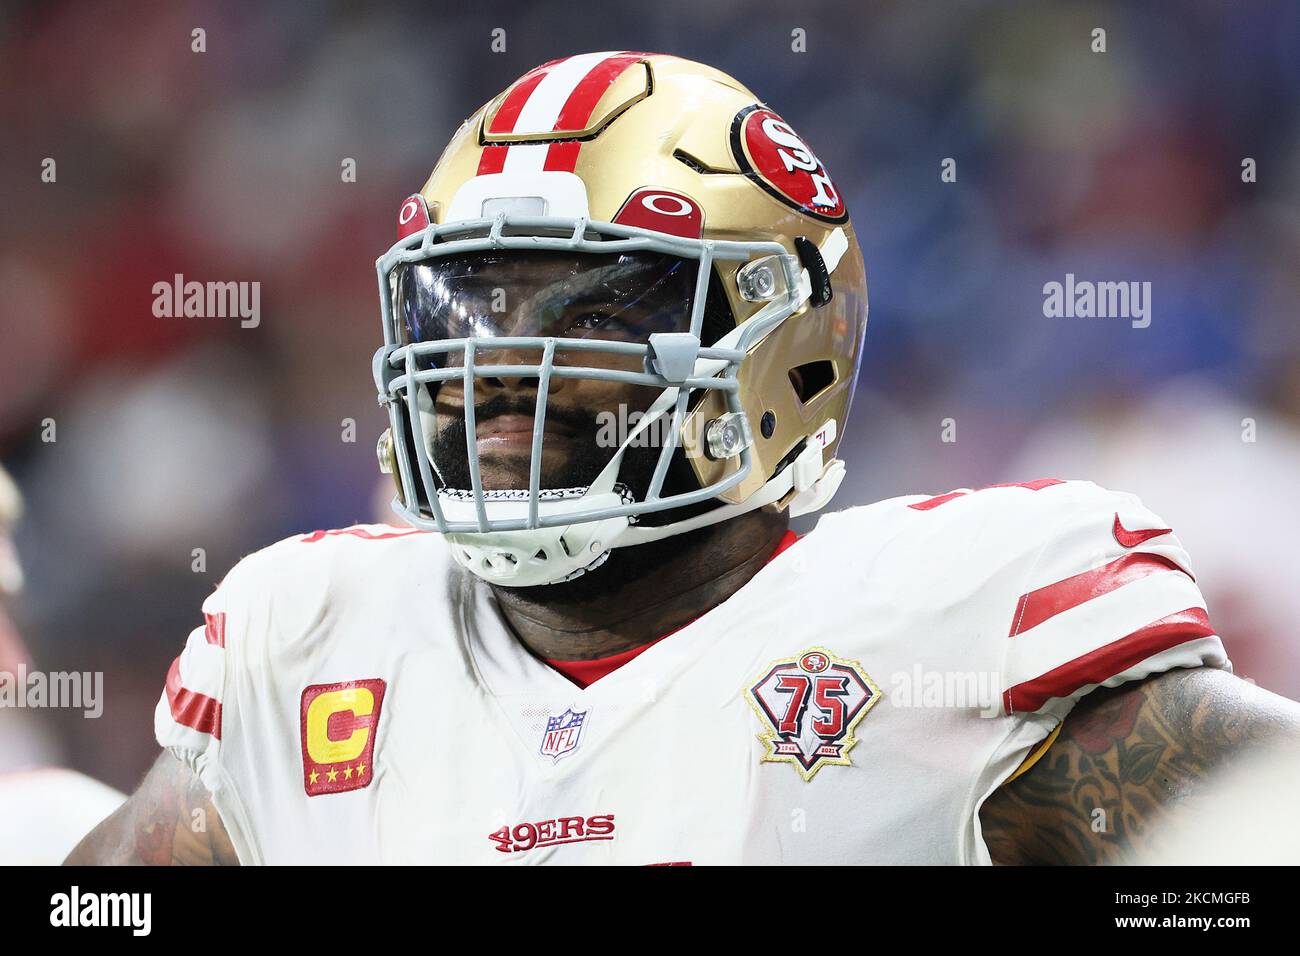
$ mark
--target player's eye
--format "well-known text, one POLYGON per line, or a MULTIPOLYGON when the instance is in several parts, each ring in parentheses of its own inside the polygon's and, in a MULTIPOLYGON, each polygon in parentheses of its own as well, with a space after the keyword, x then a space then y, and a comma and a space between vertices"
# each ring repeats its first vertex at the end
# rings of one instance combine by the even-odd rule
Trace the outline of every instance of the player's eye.
POLYGON ((578 333, 594 331, 601 329, 611 329, 620 327, 620 324, 615 316, 603 311, 591 311, 579 315, 568 324, 568 331, 578 333))

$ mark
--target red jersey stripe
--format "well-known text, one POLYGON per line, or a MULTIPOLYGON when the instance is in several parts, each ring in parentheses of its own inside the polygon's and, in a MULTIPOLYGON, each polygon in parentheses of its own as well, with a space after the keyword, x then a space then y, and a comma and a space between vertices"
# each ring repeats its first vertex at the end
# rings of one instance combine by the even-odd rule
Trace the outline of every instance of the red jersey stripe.
POLYGON ((338 529, 318 530, 304 536, 300 539, 301 543, 315 543, 330 537, 346 535, 366 540, 384 540, 418 534, 435 533, 408 527, 404 528, 392 526, 392 531, 376 533, 359 526, 353 526, 346 528, 338 529))
POLYGON ((224 612, 213 615, 205 615, 205 638, 208 644, 225 648, 225 636, 226 616, 224 612))
POLYGON ((927 499, 907 506, 912 510, 926 511, 931 510, 948 501, 964 496, 967 492, 959 491, 955 491, 927 499))
POLYGON ((1019 599, 1008 636, 1015 637, 1061 613, 1148 575, 1167 570, 1183 571, 1181 567, 1168 558, 1145 552, 1139 552, 1126 555, 1100 567, 1067 578, 1022 595, 1019 599))
POLYGON ((1192 607, 1172 614, 1028 681, 1023 682, 1004 691, 1003 700, 1006 713, 1035 711, 1053 697, 1067 697, 1085 685, 1099 684, 1148 658, 1185 642, 1215 634, 1204 608, 1192 607))
POLYGON ((208 696, 191 691, 181 685, 180 660, 178 656, 171 664, 167 676, 165 689, 170 709, 174 720, 178 723, 203 733, 207 733, 219 740, 221 736, 221 706, 220 702, 208 696))
POLYGON ((986 486, 970 491, 954 491, 927 499, 907 506, 914 510, 927 511, 937 507, 947 502, 974 492, 1002 488, 1022 488, 1032 491, 1038 491, 1046 488, 1065 483, 1062 479, 1045 478, 1019 483, 1003 483, 986 486))

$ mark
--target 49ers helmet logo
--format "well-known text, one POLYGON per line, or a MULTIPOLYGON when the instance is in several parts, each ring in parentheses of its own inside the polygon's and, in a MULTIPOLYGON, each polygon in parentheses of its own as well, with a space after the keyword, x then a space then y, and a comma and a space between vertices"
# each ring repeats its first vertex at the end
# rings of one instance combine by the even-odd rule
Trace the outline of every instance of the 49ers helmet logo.
POLYGON ((825 765, 851 765, 848 754, 857 741, 853 729, 883 694, 858 662, 839 658, 824 648, 813 647, 794 657, 773 662, 764 674, 747 689, 746 693, 765 730, 759 736, 765 747, 763 762, 791 762, 802 778, 807 782, 825 765))
POLYGON ((848 217, 842 198, 822 164, 795 131, 772 110, 754 103, 737 113, 732 122, 731 143, 733 154, 741 170, 763 189, 783 202, 805 214, 827 222, 844 222, 848 217))

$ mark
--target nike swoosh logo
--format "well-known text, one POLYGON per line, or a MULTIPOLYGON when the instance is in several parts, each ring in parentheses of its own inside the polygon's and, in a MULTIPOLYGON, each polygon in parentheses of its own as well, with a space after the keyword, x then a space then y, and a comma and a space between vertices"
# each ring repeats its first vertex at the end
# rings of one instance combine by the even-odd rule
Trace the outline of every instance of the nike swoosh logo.
POLYGON ((1124 528, 1116 512, 1113 528, 1114 537, 1121 546, 1127 549, 1133 548, 1151 539, 1171 532, 1172 528, 1162 528, 1144 529, 1133 531, 1124 528))

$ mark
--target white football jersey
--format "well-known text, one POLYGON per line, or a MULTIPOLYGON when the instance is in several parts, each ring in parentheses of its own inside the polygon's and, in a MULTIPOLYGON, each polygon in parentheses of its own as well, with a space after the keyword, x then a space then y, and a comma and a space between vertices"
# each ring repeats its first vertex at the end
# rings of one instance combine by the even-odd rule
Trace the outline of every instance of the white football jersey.
POLYGON ((988 864, 977 815, 984 800, 1012 775, 1085 693, 1172 668, 1229 665, 1177 537, 1134 498, 1084 482, 1050 480, 890 500, 823 516, 816 528, 773 559, 729 599, 583 690, 531 654, 510 634, 489 586, 457 569, 439 535, 374 524, 284 540, 239 562, 204 606, 205 619, 173 666, 155 716, 157 740, 202 776, 243 863, 988 864))

